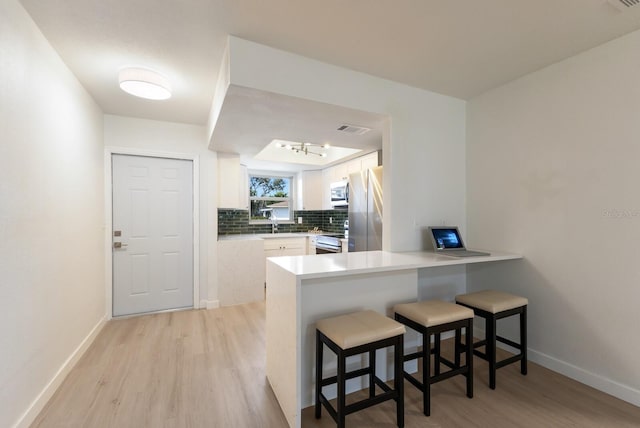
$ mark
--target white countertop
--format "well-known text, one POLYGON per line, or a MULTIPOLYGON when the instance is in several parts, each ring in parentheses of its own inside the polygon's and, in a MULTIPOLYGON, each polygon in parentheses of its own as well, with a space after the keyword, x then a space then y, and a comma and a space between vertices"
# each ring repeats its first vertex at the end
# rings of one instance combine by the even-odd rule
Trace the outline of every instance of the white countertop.
MULTIPOLYGON (((295 233, 279 233, 271 234, 273 233, 257 234, 238 234, 222 235, 218 235, 218 241, 227 240, 256 240, 286 238, 305 238, 309 236, 316 236, 321 235, 324 233, 304 232, 297 232, 295 233)), ((326 234, 330 232, 323 232, 326 234)))
POLYGON ((515 259, 521 259, 521 255, 497 252, 491 252, 490 256, 466 257, 455 257, 436 254, 432 252, 401 252, 367 251, 360 252, 299 256, 270 257, 266 260, 274 263, 302 279, 310 279, 331 276, 337 276, 381 272, 399 270, 424 268, 441 266, 466 264, 515 259))

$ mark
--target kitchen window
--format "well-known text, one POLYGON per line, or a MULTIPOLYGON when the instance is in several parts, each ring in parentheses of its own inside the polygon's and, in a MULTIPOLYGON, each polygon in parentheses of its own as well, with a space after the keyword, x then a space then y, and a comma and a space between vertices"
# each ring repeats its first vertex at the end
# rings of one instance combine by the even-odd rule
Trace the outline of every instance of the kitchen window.
POLYGON ((293 205, 292 190, 293 176, 282 176, 255 174, 249 174, 249 193, 250 223, 271 223, 275 221, 290 222, 292 218, 293 205))

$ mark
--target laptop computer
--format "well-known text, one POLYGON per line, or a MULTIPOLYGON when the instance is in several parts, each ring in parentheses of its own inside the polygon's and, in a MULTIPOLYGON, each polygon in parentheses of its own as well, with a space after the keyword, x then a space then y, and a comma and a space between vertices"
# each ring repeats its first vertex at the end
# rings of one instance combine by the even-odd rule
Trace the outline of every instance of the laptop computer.
POLYGON ((490 253, 475 251, 470 251, 466 249, 457 227, 453 226, 429 227, 429 235, 430 235, 434 250, 437 254, 441 254, 450 256, 459 257, 488 256, 490 253))

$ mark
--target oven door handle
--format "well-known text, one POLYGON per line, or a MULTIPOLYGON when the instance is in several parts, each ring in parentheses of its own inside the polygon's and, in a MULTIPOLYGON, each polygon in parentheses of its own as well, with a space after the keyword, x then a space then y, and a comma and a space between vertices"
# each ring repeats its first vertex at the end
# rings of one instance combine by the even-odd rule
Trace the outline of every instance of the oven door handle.
POLYGON ((320 246, 316 245, 316 254, 338 253, 342 252, 342 248, 330 247, 320 246))

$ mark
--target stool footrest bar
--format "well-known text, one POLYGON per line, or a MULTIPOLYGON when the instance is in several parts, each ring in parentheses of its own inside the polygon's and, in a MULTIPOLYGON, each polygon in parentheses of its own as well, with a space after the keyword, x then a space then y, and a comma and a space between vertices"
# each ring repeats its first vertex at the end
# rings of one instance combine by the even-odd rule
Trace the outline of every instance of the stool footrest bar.
POLYGON ((482 347, 487 345, 487 340, 485 339, 483 340, 479 340, 481 341, 474 342, 473 347, 476 348, 482 347))
POLYGON ((476 350, 474 350, 473 354, 485 360, 489 359, 488 358, 486 353, 476 350))
POLYGON ((367 408, 381 403, 390 399, 395 399, 398 395, 396 391, 392 391, 388 392, 385 392, 375 396, 375 397, 365 399, 345 406, 345 414, 350 414, 367 408))
POLYGON ((406 372, 404 372, 404 378, 421 391, 424 392, 424 387, 422 383, 413 377, 410 373, 406 372))
POLYGON ((468 371, 468 367, 464 367, 459 369, 450 370, 441 374, 432 376, 430 382, 432 384, 445 380, 454 376, 462 374, 466 374, 468 371))
MULTIPOLYGON (((358 369, 351 372, 345 373, 345 377, 347 380, 353 378, 362 376, 370 374, 370 370, 367 366, 367 368, 358 369)), ((337 382, 337 376, 332 376, 322 380, 321 385, 325 386, 333 384, 337 382)))
POLYGON ((496 368, 500 368, 513 363, 521 360, 522 358, 522 354, 518 354, 503 360, 496 362, 496 368))
POLYGON ((517 349, 521 349, 521 345, 518 343, 508 339, 500 336, 496 336, 496 340, 517 349))
POLYGON ((391 388, 379 378, 376 376, 374 376, 374 381, 376 385, 386 392, 393 391, 393 389, 391 388))

